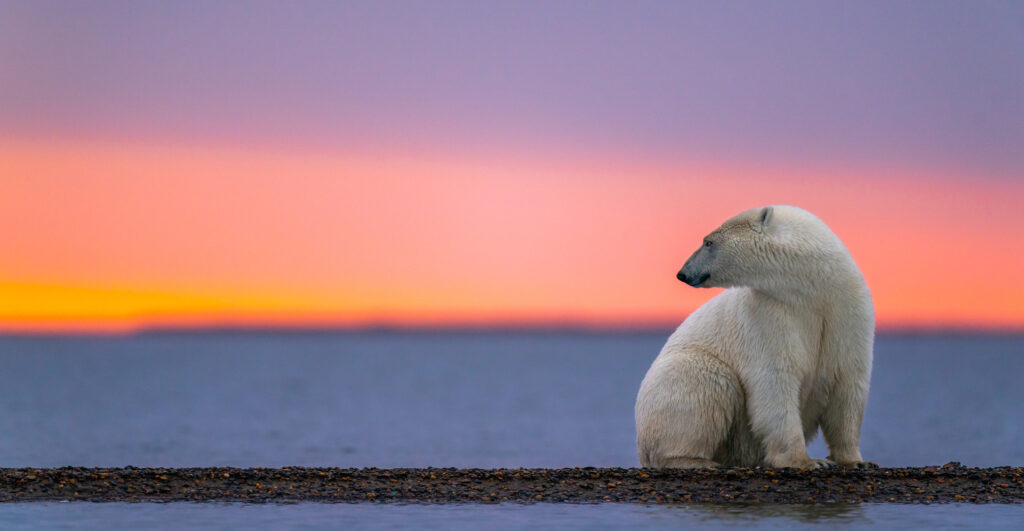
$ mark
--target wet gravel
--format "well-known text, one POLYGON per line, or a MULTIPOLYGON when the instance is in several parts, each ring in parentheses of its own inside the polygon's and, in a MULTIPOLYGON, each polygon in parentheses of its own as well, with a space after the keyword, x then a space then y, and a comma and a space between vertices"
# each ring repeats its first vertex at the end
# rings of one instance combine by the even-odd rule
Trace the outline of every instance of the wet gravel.
POLYGON ((966 502, 979 503, 1024 503, 1024 467, 968 468, 952 462, 945 466, 914 468, 851 469, 838 468, 804 471, 793 469, 724 469, 685 471, 609 468, 538 469, 471 469, 437 468, 414 469, 269 468, 84 468, 80 467, 0 469, 0 502, 67 501, 167 502, 176 501, 433 503, 591 503, 614 502, 651 504, 736 503, 842 503, 875 502, 918 503, 966 502))

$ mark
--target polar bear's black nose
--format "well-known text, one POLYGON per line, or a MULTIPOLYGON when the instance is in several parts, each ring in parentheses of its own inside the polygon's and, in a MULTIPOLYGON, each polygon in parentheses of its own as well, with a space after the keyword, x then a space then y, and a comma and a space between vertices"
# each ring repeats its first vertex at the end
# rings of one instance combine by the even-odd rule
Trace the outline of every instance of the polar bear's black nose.
POLYGON ((689 283, 687 275, 681 270, 677 273, 677 279, 685 283, 689 283))

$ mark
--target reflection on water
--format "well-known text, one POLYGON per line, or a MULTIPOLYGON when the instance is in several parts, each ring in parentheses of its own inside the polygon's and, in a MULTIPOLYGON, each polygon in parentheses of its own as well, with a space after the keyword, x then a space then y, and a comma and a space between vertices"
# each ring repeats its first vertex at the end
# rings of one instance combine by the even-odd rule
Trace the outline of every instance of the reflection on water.
POLYGON ((837 525, 847 525, 854 522, 865 520, 865 510, 862 505, 854 504, 795 504, 791 505, 771 504, 754 504, 736 503, 734 504, 711 504, 683 506, 677 508, 692 515, 697 515, 708 521, 739 522, 753 522, 768 519, 783 519, 795 522, 816 523, 828 522, 837 525))
POLYGON ((0 528, 7 530, 57 529, 214 529, 237 528, 309 529, 328 528, 365 529, 486 529, 490 531, 543 528, 572 529, 624 529, 703 528, 812 529, 941 528, 956 527, 1017 528, 1024 517, 1024 507, 1017 505, 981 505, 959 504, 929 505, 880 504, 846 505, 737 505, 645 506, 622 504, 577 505, 561 504, 431 505, 301 504, 173 503, 159 504, 97 503, 33 503, 29 504, 0 504, 0 528))

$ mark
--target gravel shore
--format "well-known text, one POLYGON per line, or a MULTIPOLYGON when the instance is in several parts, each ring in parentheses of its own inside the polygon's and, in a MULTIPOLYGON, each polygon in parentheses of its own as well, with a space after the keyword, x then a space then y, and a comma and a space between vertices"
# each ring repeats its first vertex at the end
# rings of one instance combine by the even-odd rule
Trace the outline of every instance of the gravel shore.
POLYGON ((537 469, 355 469, 288 467, 284 468, 85 468, 77 467, 0 469, 0 502, 51 501, 142 502, 198 501, 269 502, 479 503, 517 502, 686 504, 701 503, 848 503, 871 502, 920 503, 962 502, 983 503, 1024 503, 1024 467, 968 468, 952 463, 939 467, 863 469, 838 468, 807 471, 791 469, 724 469, 685 471, 609 468, 537 469))

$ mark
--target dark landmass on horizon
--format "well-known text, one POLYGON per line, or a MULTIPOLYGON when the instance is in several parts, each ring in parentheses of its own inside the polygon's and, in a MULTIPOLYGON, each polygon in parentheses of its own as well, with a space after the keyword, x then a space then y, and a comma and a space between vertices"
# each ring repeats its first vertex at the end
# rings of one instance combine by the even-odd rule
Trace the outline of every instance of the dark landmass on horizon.
POLYGON ((67 501, 116 502, 232 502, 265 503, 317 502, 424 503, 629 503, 654 504, 751 503, 815 504, 882 503, 1024 503, 1024 467, 968 468, 952 462, 939 467, 871 469, 834 468, 805 471, 794 469, 744 469, 672 470, 605 468, 538 469, 466 469, 444 468, 409 469, 281 468, 83 468, 79 467, 0 469, 0 502, 67 501))

